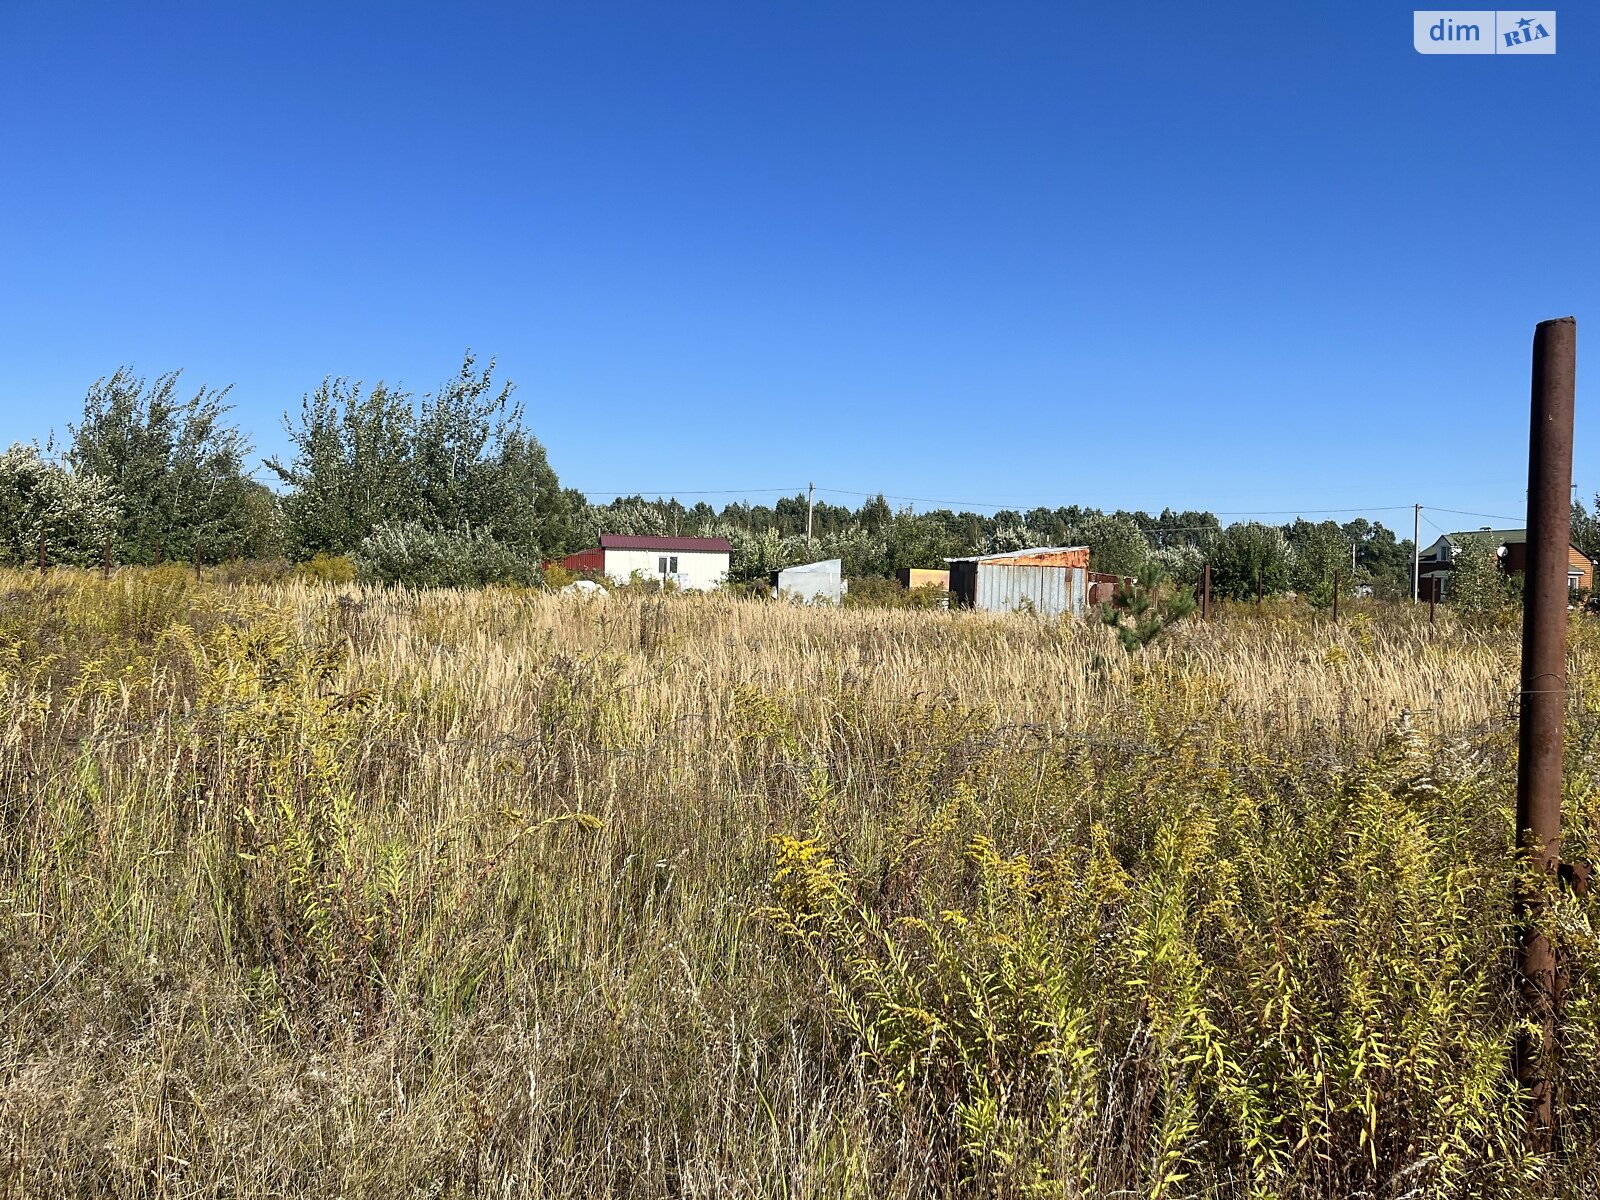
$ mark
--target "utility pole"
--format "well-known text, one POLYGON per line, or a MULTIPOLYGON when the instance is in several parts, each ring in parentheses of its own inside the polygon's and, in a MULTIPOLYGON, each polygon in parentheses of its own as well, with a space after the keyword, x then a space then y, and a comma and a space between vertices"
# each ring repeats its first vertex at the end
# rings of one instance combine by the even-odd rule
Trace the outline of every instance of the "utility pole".
POLYGON ((1413 564, 1413 603, 1420 603, 1420 514, 1422 506, 1418 503, 1414 507, 1413 564))
POLYGON ((814 484, 808 482, 807 497, 807 528, 806 537, 808 552, 812 545, 813 532, 814 484))
MULTIPOLYGON (((1520 704, 1516 831, 1536 870, 1553 877, 1560 873, 1561 804, 1565 707, 1571 467, 1574 417, 1576 323, 1571 317, 1541 322, 1536 328, 1532 353, 1526 572, 1520 704)), ((1516 905, 1520 939, 1517 978, 1525 1031, 1518 1038, 1515 1075, 1524 1089, 1532 1148, 1539 1154, 1555 1148, 1554 1080, 1557 1048, 1557 952, 1541 919, 1545 905, 1544 890, 1536 883, 1519 888, 1516 905)))

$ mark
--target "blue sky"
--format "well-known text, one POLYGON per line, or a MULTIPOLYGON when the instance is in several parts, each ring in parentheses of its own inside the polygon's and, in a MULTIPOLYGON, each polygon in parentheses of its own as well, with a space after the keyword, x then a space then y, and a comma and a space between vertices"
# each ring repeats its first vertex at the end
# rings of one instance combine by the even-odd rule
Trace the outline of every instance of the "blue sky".
MULTIPOLYGON (((73 420, 89 382, 123 364, 233 388, 238 418, 264 455, 284 449, 280 415, 328 373, 429 389, 454 372, 464 348, 499 357, 564 483, 594 491, 740 492, 758 500, 805 486, 967 502, 967 506, 1201 507, 1227 513, 1363 509, 1410 534, 1409 503, 1519 516, 1525 480, 1529 341, 1537 320, 1572 313, 1590 330, 1600 278, 1600 28, 1583 8, 1562 9, 1555 57, 1417 56, 1409 10, 1387 5, 1071 6, 1041 3, 517 4, 3 3, 0 25, 0 441, 41 437, 73 420)), ((1599 487, 1580 374, 1577 480, 1585 498, 1599 487)))

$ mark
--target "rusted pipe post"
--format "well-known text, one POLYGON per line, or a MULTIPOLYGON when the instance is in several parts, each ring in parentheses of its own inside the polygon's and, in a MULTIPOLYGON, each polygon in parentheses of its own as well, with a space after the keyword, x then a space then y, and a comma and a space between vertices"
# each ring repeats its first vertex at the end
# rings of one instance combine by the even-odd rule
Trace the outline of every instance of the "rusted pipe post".
POLYGON ((38 569, 41 574, 47 570, 46 549, 46 536, 42 527, 41 529, 38 546, 38 569))
POLYGON ((1339 615, 1339 600, 1340 578, 1339 572, 1335 570, 1333 580, 1332 620, 1337 623, 1339 615))
MULTIPOLYGON (((1532 360, 1526 574, 1520 704, 1516 830, 1536 870, 1555 878, 1560 868, 1560 832, 1566 678, 1567 588, 1574 411, 1576 324, 1571 317, 1541 322, 1535 330, 1532 360)), ((1544 890, 1537 881, 1519 892, 1517 903, 1520 933, 1518 984, 1524 1018, 1535 1032, 1518 1036, 1516 1075, 1524 1090, 1533 1149, 1539 1154, 1552 1150, 1555 1142, 1554 1083, 1556 1040, 1556 951, 1543 925, 1544 890)))
POLYGON ((1264 585, 1263 568, 1258 565, 1257 576, 1257 605, 1261 604, 1264 597, 1264 585))
POLYGON ((111 570, 111 539, 107 537, 104 544, 102 568, 102 578, 109 581, 111 570))
POLYGON ((1211 570, 1210 565, 1207 561, 1203 569, 1203 588, 1202 611, 1203 619, 1210 620, 1211 596, 1211 570))
POLYGON ((200 582, 202 573, 201 554, 201 549, 199 541, 197 539, 194 546, 194 566, 196 582, 200 582))
POLYGON ((1435 609, 1440 590, 1440 581, 1436 577, 1430 580, 1429 603, 1429 621, 1430 625, 1435 624, 1435 609))
POLYGON ((154 563, 155 566, 161 566, 163 559, 163 553, 164 545, 163 541, 158 540, 155 550, 154 563))

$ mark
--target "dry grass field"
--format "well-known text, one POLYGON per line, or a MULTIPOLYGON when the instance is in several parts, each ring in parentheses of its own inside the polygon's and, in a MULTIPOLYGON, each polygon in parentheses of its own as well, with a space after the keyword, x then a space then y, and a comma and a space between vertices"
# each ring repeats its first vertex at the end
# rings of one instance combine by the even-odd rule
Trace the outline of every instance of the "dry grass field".
MULTIPOLYGON (((1519 654, 1516 628, 1376 606, 1333 620, 1278 602, 1190 622, 1131 659, 1098 623, 941 612, 818 610, 711 597, 568 597, 521 590, 433 593, 231 583, 162 570, 0 576, 0 1197, 572 1197, 1581 1196, 1600 1178, 1600 965, 1589 903, 1562 896, 1552 909, 1572 962, 1561 1073, 1562 1153, 1528 1158, 1509 1076, 1513 738, 1507 734, 1519 654)), ((1568 810, 1569 858, 1587 858, 1600 831, 1599 632, 1574 625, 1568 810)))

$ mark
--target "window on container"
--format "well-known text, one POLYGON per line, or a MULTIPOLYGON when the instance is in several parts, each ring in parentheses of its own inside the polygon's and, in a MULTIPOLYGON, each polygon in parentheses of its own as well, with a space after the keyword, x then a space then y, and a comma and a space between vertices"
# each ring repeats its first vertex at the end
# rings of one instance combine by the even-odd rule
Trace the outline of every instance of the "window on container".
POLYGON ((658 559, 658 573, 663 574, 668 574, 668 558, 663 556, 658 559))
POLYGON ((670 565, 669 569, 671 573, 675 574, 678 573, 679 567, 679 560, 677 556, 671 556, 669 560, 670 565))

